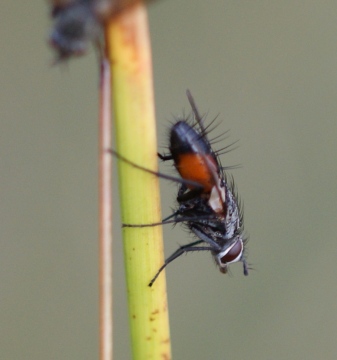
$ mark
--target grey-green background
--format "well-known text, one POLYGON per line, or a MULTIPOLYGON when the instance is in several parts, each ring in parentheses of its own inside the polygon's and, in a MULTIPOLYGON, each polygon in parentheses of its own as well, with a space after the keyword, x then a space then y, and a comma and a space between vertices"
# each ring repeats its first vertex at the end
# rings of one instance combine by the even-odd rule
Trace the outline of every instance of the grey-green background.
MULTIPOLYGON (((184 91, 191 88, 200 109, 213 119, 218 113, 221 124, 214 134, 231 128, 231 136, 223 145, 240 138, 240 148, 222 157, 223 165, 243 164, 234 174, 245 208, 245 227, 249 236, 249 261, 255 270, 245 279, 240 263, 232 266, 232 276, 224 276, 217 271, 209 254, 191 254, 175 261, 167 270, 173 353, 175 359, 336 359, 337 351, 336 229, 337 225, 336 153, 337 119, 337 2, 309 0, 298 1, 166 0, 152 5, 149 14, 152 37, 156 105, 159 145, 165 146, 168 126, 174 115, 190 111, 184 91)), ((52 53, 45 44, 49 26, 46 1, 6 1, 1 6, 0 25, 0 359, 98 359, 97 200, 97 66, 94 52, 63 67, 50 67, 52 53)), ((117 189, 115 180, 114 253, 114 327, 116 359, 130 359, 117 189)), ((189 240, 189 235, 180 228, 167 226, 164 233, 166 255, 189 240)), ((174 205, 176 185, 162 182, 163 214, 168 215, 174 205)), ((165 165, 160 170, 173 174, 173 169, 165 165)))

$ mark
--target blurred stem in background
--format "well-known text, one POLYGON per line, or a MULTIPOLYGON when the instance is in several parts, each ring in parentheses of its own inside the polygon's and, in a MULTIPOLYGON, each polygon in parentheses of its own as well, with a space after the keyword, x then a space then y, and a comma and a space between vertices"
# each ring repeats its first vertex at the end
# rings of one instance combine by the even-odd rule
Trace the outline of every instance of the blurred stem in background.
POLYGON ((110 153, 106 150, 112 147, 111 104, 110 63, 102 56, 100 67, 100 105, 99 128, 99 294, 100 304, 99 308, 100 324, 100 360, 111 360, 113 355, 113 334, 112 297, 113 293, 112 274, 112 159, 110 153))
MULTIPOLYGON (((107 52, 111 67, 112 97, 115 119, 116 147, 118 153, 135 163, 152 170, 157 170, 157 151, 151 55, 146 9, 144 4, 139 2, 109 21, 106 27, 107 52)), ((170 359, 171 355, 166 290, 166 281, 163 273, 151 288, 147 285, 163 262, 162 226, 140 228, 123 228, 124 255, 127 284, 127 289, 133 360, 154 359, 170 359)), ((122 221, 129 224, 146 224, 160 222, 161 217, 158 178, 119 160, 119 181, 122 221)))

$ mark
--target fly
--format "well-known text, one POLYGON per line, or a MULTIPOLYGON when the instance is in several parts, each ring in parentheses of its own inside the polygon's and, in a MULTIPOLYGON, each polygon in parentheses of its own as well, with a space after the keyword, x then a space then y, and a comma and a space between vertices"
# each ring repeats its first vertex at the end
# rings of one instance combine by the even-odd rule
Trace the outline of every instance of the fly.
POLYGON ((98 42, 103 35, 101 24, 96 14, 95 5, 95 1, 91 0, 52 0, 51 16, 53 21, 53 27, 49 36, 49 41, 57 54, 55 62, 66 60, 71 57, 80 56, 86 53, 89 42, 98 42))
POLYGON ((199 239, 177 249, 172 255, 168 257, 150 282, 149 287, 153 284, 163 269, 171 262, 186 252, 203 251, 210 251, 221 272, 227 274, 229 264, 242 261, 244 275, 248 275, 248 267, 245 256, 245 245, 247 240, 243 236, 243 214, 240 208, 237 195, 234 186, 233 179, 225 173, 225 169, 221 165, 219 157, 219 151, 214 151, 211 146, 211 142, 207 138, 208 132, 198 111, 191 93, 187 90, 187 96, 191 106, 194 119, 193 125, 188 119, 180 119, 170 128, 169 155, 158 154, 159 158, 165 161, 172 161, 181 178, 173 177, 152 171, 131 162, 112 151, 117 157, 135 167, 153 174, 159 177, 171 180, 180 183, 177 199, 178 207, 176 211, 160 223, 155 224, 137 225, 124 224, 128 227, 140 227, 182 222, 199 239))
POLYGON ((126 8, 138 3, 138 0, 50 0, 51 6, 51 17, 53 21, 53 26, 49 38, 50 45, 55 49, 57 56, 55 62, 59 62, 74 57, 84 55, 87 51, 89 43, 93 43, 101 50, 104 41, 103 26, 109 17, 119 15, 126 8))

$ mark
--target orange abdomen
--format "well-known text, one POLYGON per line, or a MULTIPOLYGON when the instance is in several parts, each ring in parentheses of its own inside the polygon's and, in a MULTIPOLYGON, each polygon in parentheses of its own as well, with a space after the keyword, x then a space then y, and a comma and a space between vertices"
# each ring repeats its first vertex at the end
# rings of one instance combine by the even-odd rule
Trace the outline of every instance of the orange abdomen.
MULTIPOLYGON (((179 173, 183 179, 190 180, 198 183, 203 186, 203 193, 207 193, 210 192, 215 184, 214 177, 213 175, 216 170, 216 165, 213 158, 210 154, 203 154, 203 155, 196 153, 181 153, 176 160, 176 167, 179 173)), ((193 186, 188 186, 189 189, 193 189, 193 186)))

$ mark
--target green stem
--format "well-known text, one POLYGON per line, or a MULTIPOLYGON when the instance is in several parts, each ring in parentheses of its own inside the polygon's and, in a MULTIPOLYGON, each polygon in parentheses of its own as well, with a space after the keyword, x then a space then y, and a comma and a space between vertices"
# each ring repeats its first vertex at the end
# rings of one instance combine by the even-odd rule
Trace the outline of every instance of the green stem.
MULTIPOLYGON (((107 27, 106 36, 111 66, 117 152, 129 160, 152 170, 157 171, 157 151, 151 56, 146 10, 144 4, 138 3, 111 20, 107 27)), ((165 277, 162 273, 151 289, 148 285, 158 269, 163 263, 163 253, 162 230, 160 226, 141 228, 123 228, 124 250, 132 346, 133 360, 156 359, 171 359, 170 341, 165 277)), ((119 160, 119 181, 122 216, 122 222, 130 224, 144 224, 160 222, 161 218, 158 177, 135 168, 119 160)))

